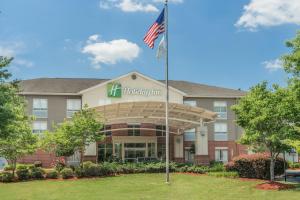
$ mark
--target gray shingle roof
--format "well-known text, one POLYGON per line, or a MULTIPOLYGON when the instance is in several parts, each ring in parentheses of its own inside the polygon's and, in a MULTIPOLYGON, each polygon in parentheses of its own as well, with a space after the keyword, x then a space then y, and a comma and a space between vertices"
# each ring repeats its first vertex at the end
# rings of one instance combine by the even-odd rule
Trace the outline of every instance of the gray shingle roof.
MULTIPOLYGON (((67 94, 73 93, 75 94, 83 90, 99 84, 109 80, 110 79, 102 79, 80 78, 39 78, 37 79, 23 80, 20 84, 23 93, 33 93, 37 94, 50 93, 69 93, 67 94)), ((187 94, 187 96, 198 97, 238 97, 242 96, 246 94, 246 92, 238 90, 231 89, 201 84, 184 81, 180 81, 170 80, 170 86, 171 86, 187 94)))

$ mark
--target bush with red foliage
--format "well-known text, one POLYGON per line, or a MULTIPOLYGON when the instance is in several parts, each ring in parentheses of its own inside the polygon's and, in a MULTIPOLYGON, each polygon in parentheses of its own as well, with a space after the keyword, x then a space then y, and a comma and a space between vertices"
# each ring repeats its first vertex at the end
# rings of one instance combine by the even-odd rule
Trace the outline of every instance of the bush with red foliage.
MULTIPOLYGON (((232 161, 225 165, 226 170, 229 171, 236 171, 238 172, 240 177, 248 178, 269 179, 270 177, 270 158, 269 154, 263 153, 259 153, 257 154, 245 155, 241 155, 234 158, 233 159, 232 161)), ((277 158, 275 162, 275 167, 274 171, 275 175, 282 175, 284 172, 284 160, 280 158, 277 158)))

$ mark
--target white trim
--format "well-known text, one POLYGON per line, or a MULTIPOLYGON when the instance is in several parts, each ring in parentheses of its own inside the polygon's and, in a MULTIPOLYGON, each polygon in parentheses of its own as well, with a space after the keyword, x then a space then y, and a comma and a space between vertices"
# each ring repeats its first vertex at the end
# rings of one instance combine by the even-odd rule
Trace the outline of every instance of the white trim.
POLYGON ((228 147, 215 147, 215 150, 228 150, 228 147))
MULTIPOLYGON (((135 74, 144 78, 151 81, 156 83, 162 86, 165 86, 164 83, 161 82, 149 77, 142 74, 136 71, 132 71, 134 72, 130 72, 126 74, 110 80, 105 81, 99 84, 86 89, 82 90, 77 93, 82 94, 91 90, 102 86, 115 81, 131 75, 134 74, 135 74)), ((178 93, 179 93, 184 96, 185 95, 187 94, 185 93, 184 92, 173 87, 169 86, 170 89, 178 93)))

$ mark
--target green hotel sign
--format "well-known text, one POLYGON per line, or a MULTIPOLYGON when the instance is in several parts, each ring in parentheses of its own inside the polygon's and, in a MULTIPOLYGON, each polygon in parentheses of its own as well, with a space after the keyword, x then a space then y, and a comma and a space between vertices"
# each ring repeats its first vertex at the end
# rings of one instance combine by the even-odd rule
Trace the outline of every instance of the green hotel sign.
POLYGON ((123 95, 128 96, 126 95, 133 96, 144 96, 148 97, 153 96, 161 96, 162 93, 160 89, 138 88, 134 88, 127 86, 123 86, 122 88, 122 84, 118 82, 112 82, 107 84, 107 97, 112 98, 122 98, 123 95))
POLYGON ((113 82, 112 83, 108 83, 107 86, 107 96, 110 97, 117 98, 121 98, 122 96, 122 87, 121 83, 113 82))

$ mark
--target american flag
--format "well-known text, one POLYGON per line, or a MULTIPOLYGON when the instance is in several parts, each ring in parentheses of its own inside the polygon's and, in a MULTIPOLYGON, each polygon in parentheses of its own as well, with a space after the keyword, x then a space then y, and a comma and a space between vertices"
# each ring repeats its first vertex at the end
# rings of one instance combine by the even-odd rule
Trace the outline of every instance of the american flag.
POLYGON ((153 49, 154 47, 154 43, 156 39, 157 39, 159 35, 165 32, 165 21, 164 17, 165 9, 163 9, 161 13, 157 19, 154 23, 149 29, 144 38, 144 42, 151 48, 153 49))

